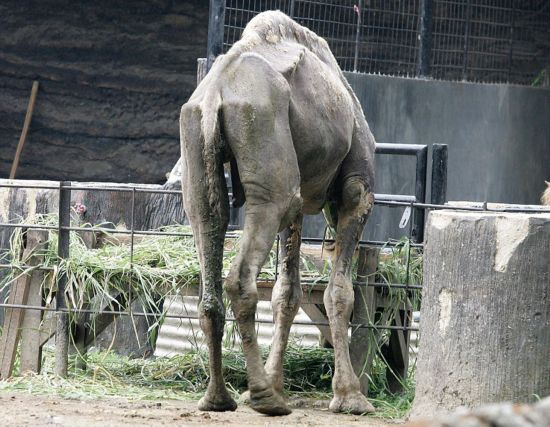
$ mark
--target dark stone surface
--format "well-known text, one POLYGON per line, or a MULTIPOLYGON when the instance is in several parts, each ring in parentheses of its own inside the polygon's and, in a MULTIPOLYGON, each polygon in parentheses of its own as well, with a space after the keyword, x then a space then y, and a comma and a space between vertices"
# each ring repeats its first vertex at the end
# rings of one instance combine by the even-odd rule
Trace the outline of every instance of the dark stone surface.
POLYGON ((115 1, 24 0, 0 2, 0 178, 8 176, 23 122, 33 79, 39 80, 40 86, 32 123, 17 175, 20 179, 66 179, 98 181, 161 183, 179 156, 178 111, 196 86, 196 58, 205 56, 208 14, 208 2, 198 0, 182 1, 158 0, 115 1))

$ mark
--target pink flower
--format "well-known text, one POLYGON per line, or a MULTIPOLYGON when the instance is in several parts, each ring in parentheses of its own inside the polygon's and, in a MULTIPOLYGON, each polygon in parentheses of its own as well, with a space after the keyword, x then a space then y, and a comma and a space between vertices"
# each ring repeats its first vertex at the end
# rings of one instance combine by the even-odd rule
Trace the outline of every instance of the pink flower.
POLYGON ((75 203, 74 207, 73 207, 77 215, 83 215, 87 210, 86 206, 80 203, 75 203))

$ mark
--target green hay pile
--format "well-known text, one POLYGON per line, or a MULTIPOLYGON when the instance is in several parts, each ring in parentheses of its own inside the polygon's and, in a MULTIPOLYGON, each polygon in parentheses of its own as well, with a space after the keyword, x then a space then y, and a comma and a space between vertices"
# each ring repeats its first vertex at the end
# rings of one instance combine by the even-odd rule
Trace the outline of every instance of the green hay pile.
MULTIPOLYGON (((53 349, 46 348, 44 352, 42 373, 38 374, 28 374, 6 380, 0 380, 0 393, 23 392, 39 395, 54 395, 72 399, 125 398, 131 400, 158 400, 162 399, 197 400, 204 392, 208 382, 207 353, 193 350, 177 356, 152 359, 132 359, 106 351, 94 351, 86 355, 86 369, 75 368, 75 359, 70 360, 69 376, 65 379, 53 375, 55 360, 53 349)), ((332 394, 331 387, 333 364, 333 351, 329 349, 301 347, 291 343, 286 353, 284 365, 285 387, 290 397, 308 397, 316 399, 330 399, 332 394)), ((413 395, 412 381, 408 381, 405 393, 396 397, 383 391, 383 383, 377 382, 383 378, 384 367, 377 361, 374 367, 374 382, 371 386, 373 392, 369 398, 377 408, 376 417, 388 419, 398 419, 403 417, 410 408, 413 395)), ((246 388, 246 371, 244 357, 241 351, 227 350, 223 353, 224 374, 228 388, 236 399, 246 388)), ((262 347, 262 356, 267 358, 268 348, 262 347)))

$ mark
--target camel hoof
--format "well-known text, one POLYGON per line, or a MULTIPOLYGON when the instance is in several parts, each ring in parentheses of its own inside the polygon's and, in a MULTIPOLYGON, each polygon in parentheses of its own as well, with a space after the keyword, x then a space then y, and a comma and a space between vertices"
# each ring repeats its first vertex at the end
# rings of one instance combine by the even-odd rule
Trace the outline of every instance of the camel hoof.
POLYGON ((375 409, 371 403, 367 399, 364 395, 359 392, 357 392, 342 396, 335 396, 330 403, 329 408, 330 411, 338 413, 350 413, 356 415, 360 415, 375 412, 375 409))
POLYGON ((249 405, 250 403, 250 392, 251 391, 247 390, 240 394, 238 401, 239 403, 249 405))
POLYGON ((250 398, 250 407, 260 413, 271 416, 281 416, 290 414, 292 411, 286 403, 284 398, 272 390, 267 390, 269 391, 251 394, 249 394, 250 398))
POLYGON ((212 411, 216 412, 235 411, 237 408, 237 403, 228 395, 221 397, 210 398, 208 395, 206 395, 200 399, 198 405, 198 409, 202 411, 212 411))

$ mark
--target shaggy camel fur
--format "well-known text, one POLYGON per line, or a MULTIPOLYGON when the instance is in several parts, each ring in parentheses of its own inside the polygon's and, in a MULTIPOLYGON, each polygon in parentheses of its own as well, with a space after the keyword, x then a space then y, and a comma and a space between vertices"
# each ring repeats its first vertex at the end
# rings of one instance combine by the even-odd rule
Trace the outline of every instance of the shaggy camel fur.
POLYGON ((200 322, 209 346, 210 381, 206 394, 199 403, 199 409, 216 411, 235 410, 236 404, 227 391, 222 374, 221 344, 225 314, 222 296, 222 261, 224 236, 228 222, 229 203, 224 175, 224 162, 231 162, 236 206, 245 202, 245 222, 240 250, 224 283, 241 335, 246 361, 251 408, 271 416, 291 413, 283 396, 283 354, 287 344, 290 326, 300 305, 301 294, 299 262, 302 214, 315 214, 323 210, 337 233, 330 280, 324 295, 324 301, 332 333, 335 354, 334 395, 329 407, 332 411, 369 412, 375 410, 360 391, 358 379, 351 366, 348 345, 348 326, 354 298, 351 277, 351 259, 373 204, 374 169, 373 164, 375 142, 358 101, 324 40, 276 10, 258 15, 248 23, 241 39, 224 55, 217 58, 211 70, 181 110, 182 181, 185 209, 193 230, 201 266, 202 298, 199 309, 200 322), (274 330, 272 347, 265 366, 261 360, 255 329, 255 314, 258 297, 256 278, 269 253, 278 231, 283 242, 281 274, 273 290, 274 330))

